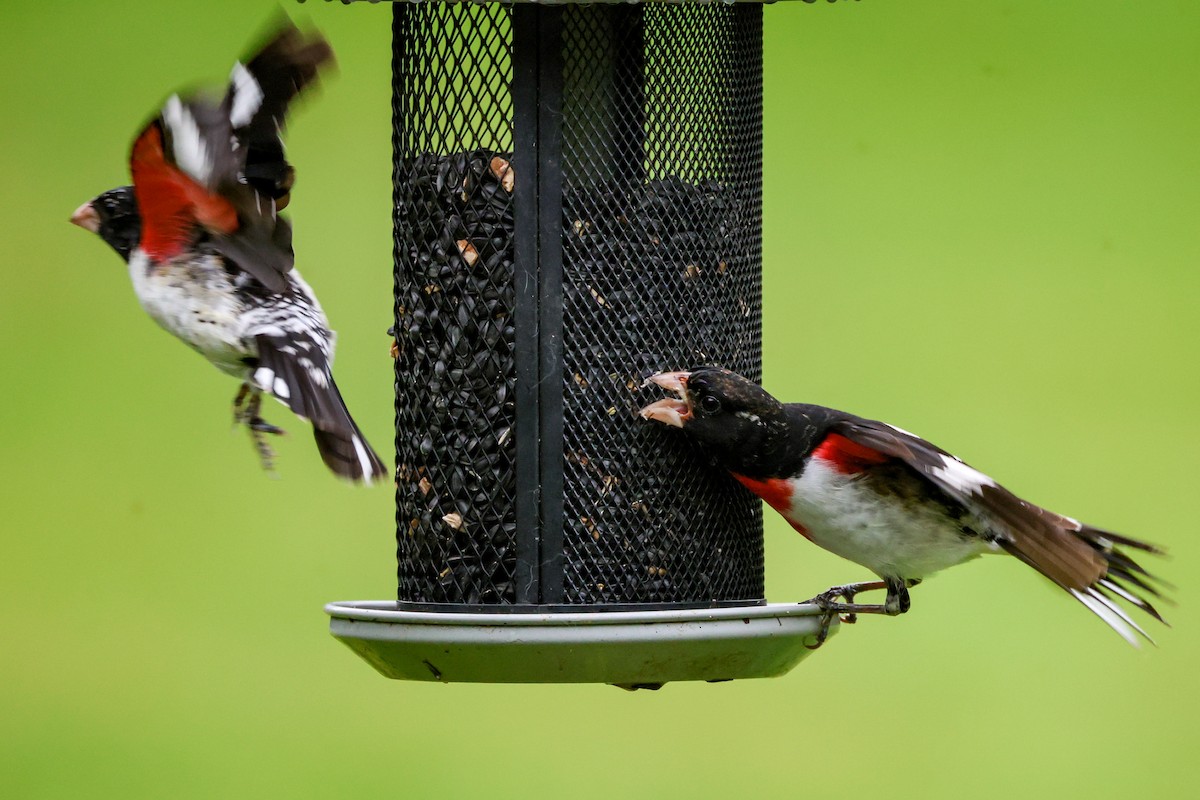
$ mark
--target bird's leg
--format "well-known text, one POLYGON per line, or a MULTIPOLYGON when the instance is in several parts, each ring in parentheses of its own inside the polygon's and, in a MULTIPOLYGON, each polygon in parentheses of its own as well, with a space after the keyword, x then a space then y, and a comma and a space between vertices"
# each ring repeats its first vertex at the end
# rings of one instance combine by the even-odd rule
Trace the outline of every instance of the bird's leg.
POLYGON ((251 385, 247 382, 243 382, 233 402, 233 417, 235 426, 240 424, 244 424, 248 421, 246 417, 245 410, 246 401, 251 392, 251 385))
POLYGON ((817 649, 827 640, 832 620, 843 613, 847 614, 841 621, 851 624, 857 621, 856 613, 858 608, 853 602, 856 595, 861 592, 886 588, 886 583, 882 581, 875 581, 835 586, 807 601, 816 605, 823 610, 821 624, 815 644, 805 645, 810 649, 817 649), (840 597, 844 602, 837 602, 840 597))
POLYGON ((245 423, 251 435, 254 446, 264 470, 273 475, 274 471, 273 464, 275 454, 266 439, 266 434, 277 435, 285 434, 284 430, 265 421, 260 415, 261 405, 261 393, 244 383, 234 402, 236 421, 245 423))
POLYGON ((808 601, 826 610, 848 615, 847 622, 855 622, 854 615, 861 613, 897 615, 907 612, 911 604, 908 589, 920 583, 920 579, 902 579, 888 578, 882 581, 865 582, 833 587, 808 601), (860 593, 880 589, 888 589, 884 604, 859 604, 853 602, 856 595, 860 593), (846 602, 836 602, 840 597, 846 602))
POLYGON ((886 578, 887 592, 884 605, 884 613, 890 615, 897 615, 905 613, 911 608, 911 602, 908 588, 919 583, 919 579, 913 580, 907 580, 886 578))
POLYGON ((827 637, 833 618, 842 614, 841 621, 850 624, 856 623, 858 613, 882 614, 894 616, 907 612, 911 605, 908 589, 920 583, 919 579, 907 580, 888 578, 881 581, 863 582, 832 587, 808 601, 823 610, 822 623, 816 642, 810 649, 817 649, 827 637), (861 604, 853 602, 858 593, 886 588, 887 594, 884 604, 861 604))

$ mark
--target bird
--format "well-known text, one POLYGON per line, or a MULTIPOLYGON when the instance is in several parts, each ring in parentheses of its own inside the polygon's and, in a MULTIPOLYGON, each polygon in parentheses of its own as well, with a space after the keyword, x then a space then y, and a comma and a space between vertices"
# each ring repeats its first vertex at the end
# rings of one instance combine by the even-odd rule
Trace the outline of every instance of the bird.
POLYGON ((367 484, 383 477, 387 470, 351 416, 331 373, 336 338, 314 293, 295 268, 290 223, 277 213, 290 202, 296 171, 286 159, 281 136, 288 106, 334 58, 331 47, 319 33, 307 35, 286 20, 252 58, 235 64, 227 90, 219 101, 200 94, 171 94, 159 112, 136 136, 129 156, 133 184, 106 191, 76 209, 69 221, 98 235, 126 262, 137 299, 152 319, 222 371, 242 381, 233 403, 235 424, 245 424, 263 467, 273 475, 275 455, 266 437, 285 433, 261 416, 262 394, 273 396, 311 424, 322 461, 339 477, 367 484))
POLYGON ((881 580, 836 586, 812 600, 828 613, 818 644, 827 633, 831 615, 844 614, 851 623, 858 613, 901 615, 911 608, 910 588, 932 574, 989 553, 1011 554, 1059 586, 1136 647, 1140 637, 1153 641, 1121 604, 1126 603, 1165 624, 1154 604, 1170 586, 1146 572, 1129 552, 1163 555, 1161 547, 1087 525, 1019 498, 988 476, 927 441, 896 426, 818 405, 781 402, 747 378, 720 367, 704 366, 689 370, 656 373, 646 381, 674 394, 641 408, 640 417, 680 429, 700 444, 732 477, 782 515, 791 526, 816 545, 869 569, 881 580), (883 604, 855 603, 857 593, 886 589, 883 604))

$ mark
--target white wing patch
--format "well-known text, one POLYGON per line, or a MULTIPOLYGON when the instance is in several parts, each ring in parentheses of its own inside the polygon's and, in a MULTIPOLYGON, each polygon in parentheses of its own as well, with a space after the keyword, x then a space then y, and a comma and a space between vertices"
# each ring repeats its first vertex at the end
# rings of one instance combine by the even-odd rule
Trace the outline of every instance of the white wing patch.
POLYGON ((162 116, 172 135, 172 155, 177 166, 200 183, 207 185, 212 173, 213 165, 209 158, 208 150, 194 116, 183 104, 178 95, 173 95, 166 101, 162 116))
POLYGON ((273 394, 278 398, 286 400, 290 398, 290 391, 286 383, 282 378, 276 377, 273 386, 273 394))
POLYGON ((364 444, 359 436, 353 435, 351 438, 355 451, 360 463, 364 484, 368 486, 371 486, 372 465, 364 444))
POLYGON ((329 381, 328 370, 318 368, 311 359, 302 356, 297 359, 297 363, 304 369, 314 384, 322 388, 328 387, 329 381))
POLYGON ((253 378, 255 382, 261 389, 269 392, 273 391, 276 376, 273 370, 267 367, 259 367, 254 373, 253 378))
POLYGON ((996 486, 995 481, 988 476, 952 457, 942 455, 943 466, 931 468, 931 474, 958 490, 965 493, 980 494, 982 488, 986 486, 996 486))
POLYGON ((230 112, 230 123, 235 128, 240 128, 248 125, 261 106, 264 94, 257 80, 242 63, 236 62, 231 75, 233 93, 232 106, 230 112))
POLYGON ((911 437, 915 439, 921 439, 918 436, 898 426, 888 423, 884 422, 883 424, 904 435, 911 437))

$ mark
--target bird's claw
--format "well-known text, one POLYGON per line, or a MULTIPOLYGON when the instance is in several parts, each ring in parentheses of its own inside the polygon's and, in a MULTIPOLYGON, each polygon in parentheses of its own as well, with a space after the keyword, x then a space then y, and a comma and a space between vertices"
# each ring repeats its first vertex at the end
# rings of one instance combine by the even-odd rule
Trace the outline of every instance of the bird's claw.
POLYGON ((269 423, 260 417, 256 416, 247 421, 247 426, 254 432, 276 435, 282 435, 287 434, 285 430, 269 423))
POLYGON ((882 581, 875 581, 835 586, 807 601, 828 612, 846 614, 842 621, 852 624, 857 621, 857 613, 862 612, 871 613, 871 611, 882 606, 863 606, 853 602, 859 593, 887 588, 886 584, 882 581))
POLYGON ((248 407, 252 402, 247 402, 250 392, 250 388, 249 384, 244 382, 241 386, 233 402, 233 420, 235 426, 246 423, 248 418, 248 407))
POLYGON ((266 435, 285 435, 285 430, 269 423, 260 416, 261 404, 261 394, 253 389, 249 383, 243 383, 233 402, 235 425, 245 425, 250 433, 253 445, 264 470, 273 477, 277 477, 274 468, 275 453, 267 441, 266 435))
POLYGON ((857 622, 857 607, 852 603, 859 592, 885 587, 882 581, 835 586, 819 594, 807 602, 815 605, 822 610, 821 625, 814 643, 805 647, 814 650, 822 646, 828 637, 832 622, 837 617, 841 623, 852 624, 857 622))
POLYGON ((893 616, 908 612, 910 603, 907 589, 920 583, 918 579, 896 580, 863 582, 832 587, 806 602, 815 605, 823 611, 822 624, 815 644, 808 649, 817 649, 828 637, 829 629, 835 616, 843 623, 852 624, 857 622, 857 615, 861 613, 879 614, 893 616), (854 602, 857 595, 863 592, 886 589, 888 594, 883 604, 860 604, 854 602))
POLYGON ((261 463, 263 469, 273 478, 278 478, 274 468, 274 463, 275 453, 267 441, 263 433, 251 427, 250 430, 252 441, 261 463))
POLYGON ((267 422, 255 414, 246 424, 263 468, 273 479, 278 477, 274 467, 275 452, 266 439, 266 435, 281 435, 286 434, 284 430, 267 422))

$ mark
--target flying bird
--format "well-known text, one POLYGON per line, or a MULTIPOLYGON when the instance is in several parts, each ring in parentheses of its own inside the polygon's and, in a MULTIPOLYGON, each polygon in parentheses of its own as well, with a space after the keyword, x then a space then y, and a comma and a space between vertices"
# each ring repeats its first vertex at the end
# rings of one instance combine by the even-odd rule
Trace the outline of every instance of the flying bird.
POLYGON ((234 401, 234 421, 247 427, 264 468, 272 472, 274 454, 265 436, 285 432, 261 418, 262 394, 273 396, 311 424, 322 459, 333 472, 352 481, 369 483, 386 475, 386 468, 352 419, 331 373, 336 338, 311 288, 294 268, 290 224, 277 213, 289 202, 295 174, 285 157, 281 136, 288 106, 333 59, 331 47, 319 34, 306 35, 288 21, 247 63, 235 63, 227 90, 218 101, 200 94, 170 96, 157 116, 137 134, 129 156, 133 185, 112 189, 78 207, 70 221, 98 235, 127 262, 134 291, 146 312, 160 325, 226 373, 243 381, 234 401))
POLYGON ((1160 555, 1163 551, 1151 544, 1086 525, 1017 497, 988 476, 932 444, 898 427, 817 405, 784 404, 744 377, 720 368, 706 367, 652 375, 648 381, 675 394, 642 408, 641 417, 681 429, 709 451, 741 484, 765 501, 810 541, 875 573, 882 581, 835 587, 813 599, 829 613, 898 615, 910 610, 910 588, 929 575, 987 553, 1007 553, 1029 565, 1079 601, 1131 644, 1148 635, 1119 603, 1124 602, 1163 622, 1150 600, 1164 597, 1153 578, 1130 556, 1130 550, 1160 555), (856 593, 886 588, 886 600, 878 605, 854 603, 856 593))

